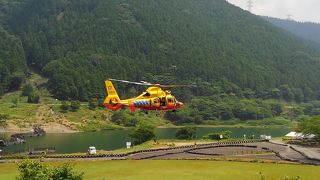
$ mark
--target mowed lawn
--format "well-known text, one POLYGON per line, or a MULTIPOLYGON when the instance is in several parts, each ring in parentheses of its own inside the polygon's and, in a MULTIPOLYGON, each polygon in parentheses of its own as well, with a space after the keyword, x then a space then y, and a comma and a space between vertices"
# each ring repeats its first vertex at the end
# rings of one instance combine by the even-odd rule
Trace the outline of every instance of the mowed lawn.
MULTIPOLYGON (((154 180, 159 179, 180 179, 184 180, 189 179, 238 179, 236 180, 245 179, 245 180, 252 179, 261 179, 260 171, 266 179, 283 179, 286 177, 293 178, 298 176, 302 179, 310 180, 315 179, 313 180, 319 179, 320 166, 285 164, 258 163, 236 162, 215 161, 189 160, 150 160, 136 161, 125 160, 121 161, 84 161, 70 162, 74 164, 77 171, 85 172, 84 179, 149 179, 154 180)), ((5 164, 0 164, 0 179, 6 180, 13 179, 18 175, 17 165, 13 163, 9 163, 5 164)), ((61 164, 60 163, 53 163, 53 165, 61 164)))

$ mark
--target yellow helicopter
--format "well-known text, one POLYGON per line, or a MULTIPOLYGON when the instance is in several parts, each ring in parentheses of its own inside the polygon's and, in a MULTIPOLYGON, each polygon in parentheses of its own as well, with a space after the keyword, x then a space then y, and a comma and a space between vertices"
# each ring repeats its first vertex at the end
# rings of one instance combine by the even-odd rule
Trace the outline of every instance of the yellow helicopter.
POLYGON ((194 87, 194 85, 166 85, 154 84, 142 81, 140 82, 135 82, 123 80, 109 79, 105 81, 107 93, 108 95, 104 101, 105 107, 111 110, 115 111, 123 107, 129 107, 131 112, 135 112, 136 108, 144 110, 172 110, 174 111, 182 107, 183 103, 178 101, 171 93, 171 92, 167 90, 163 90, 160 88, 186 87, 194 87), (118 96, 117 92, 112 83, 112 81, 147 86, 151 86, 147 90, 140 95, 136 97, 128 99, 122 100, 118 96))

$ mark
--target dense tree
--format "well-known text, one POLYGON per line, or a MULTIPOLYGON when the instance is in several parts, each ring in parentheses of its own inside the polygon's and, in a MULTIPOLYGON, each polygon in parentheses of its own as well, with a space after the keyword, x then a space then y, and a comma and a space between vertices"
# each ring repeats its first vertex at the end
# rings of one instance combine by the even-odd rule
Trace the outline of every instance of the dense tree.
POLYGON ((28 97, 27 102, 30 103, 35 103, 35 104, 39 103, 40 99, 40 97, 38 93, 34 91, 32 93, 28 95, 28 97))
POLYGON ((10 90, 12 91, 16 90, 20 88, 21 84, 25 77, 26 67, 24 53, 20 40, 14 36, 10 34, 2 28, 1 23, 0 26, 0 40, 1 38, 0 45, 0 96, 6 92, 10 90))
POLYGON ((320 116, 315 116, 317 117, 314 117, 310 119, 308 119, 300 123, 298 127, 298 131, 302 132, 306 134, 314 134, 319 141, 320 141, 320 116))
POLYGON ((22 94, 20 95, 25 96, 29 96, 33 91, 33 86, 31 84, 27 84, 23 86, 22 90, 22 94))
POLYGON ((113 113, 111 120, 116 124, 128 127, 132 126, 136 126, 137 122, 138 124, 138 119, 135 114, 131 113, 130 114, 128 113, 124 110, 119 110, 121 111, 117 111, 113 113))
POLYGON ((151 139, 155 138, 154 129, 154 127, 152 126, 140 124, 140 125, 136 127, 130 135, 130 137, 134 139, 134 144, 140 144, 147 141, 151 140, 151 139))
POLYGON ((281 97, 287 101, 289 101, 293 100, 294 96, 294 95, 291 89, 288 85, 281 85, 280 87, 281 97))

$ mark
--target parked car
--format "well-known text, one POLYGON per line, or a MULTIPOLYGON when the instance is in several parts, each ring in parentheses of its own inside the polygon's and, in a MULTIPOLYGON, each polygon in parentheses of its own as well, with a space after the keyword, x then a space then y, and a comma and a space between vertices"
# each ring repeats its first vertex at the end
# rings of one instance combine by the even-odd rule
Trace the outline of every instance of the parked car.
POLYGON ((94 146, 90 146, 88 149, 88 154, 91 155, 96 154, 96 148, 94 146))

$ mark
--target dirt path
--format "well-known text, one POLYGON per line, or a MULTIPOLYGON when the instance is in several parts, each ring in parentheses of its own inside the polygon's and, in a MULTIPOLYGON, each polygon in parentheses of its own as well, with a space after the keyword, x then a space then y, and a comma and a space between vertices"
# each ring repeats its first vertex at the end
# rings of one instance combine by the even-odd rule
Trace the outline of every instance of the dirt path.
POLYGON ((79 132, 73 128, 69 121, 62 115, 60 115, 56 113, 47 105, 42 104, 38 109, 36 114, 37 122, 37 123, 41 125, 47 133, 68 133, 79 132))

